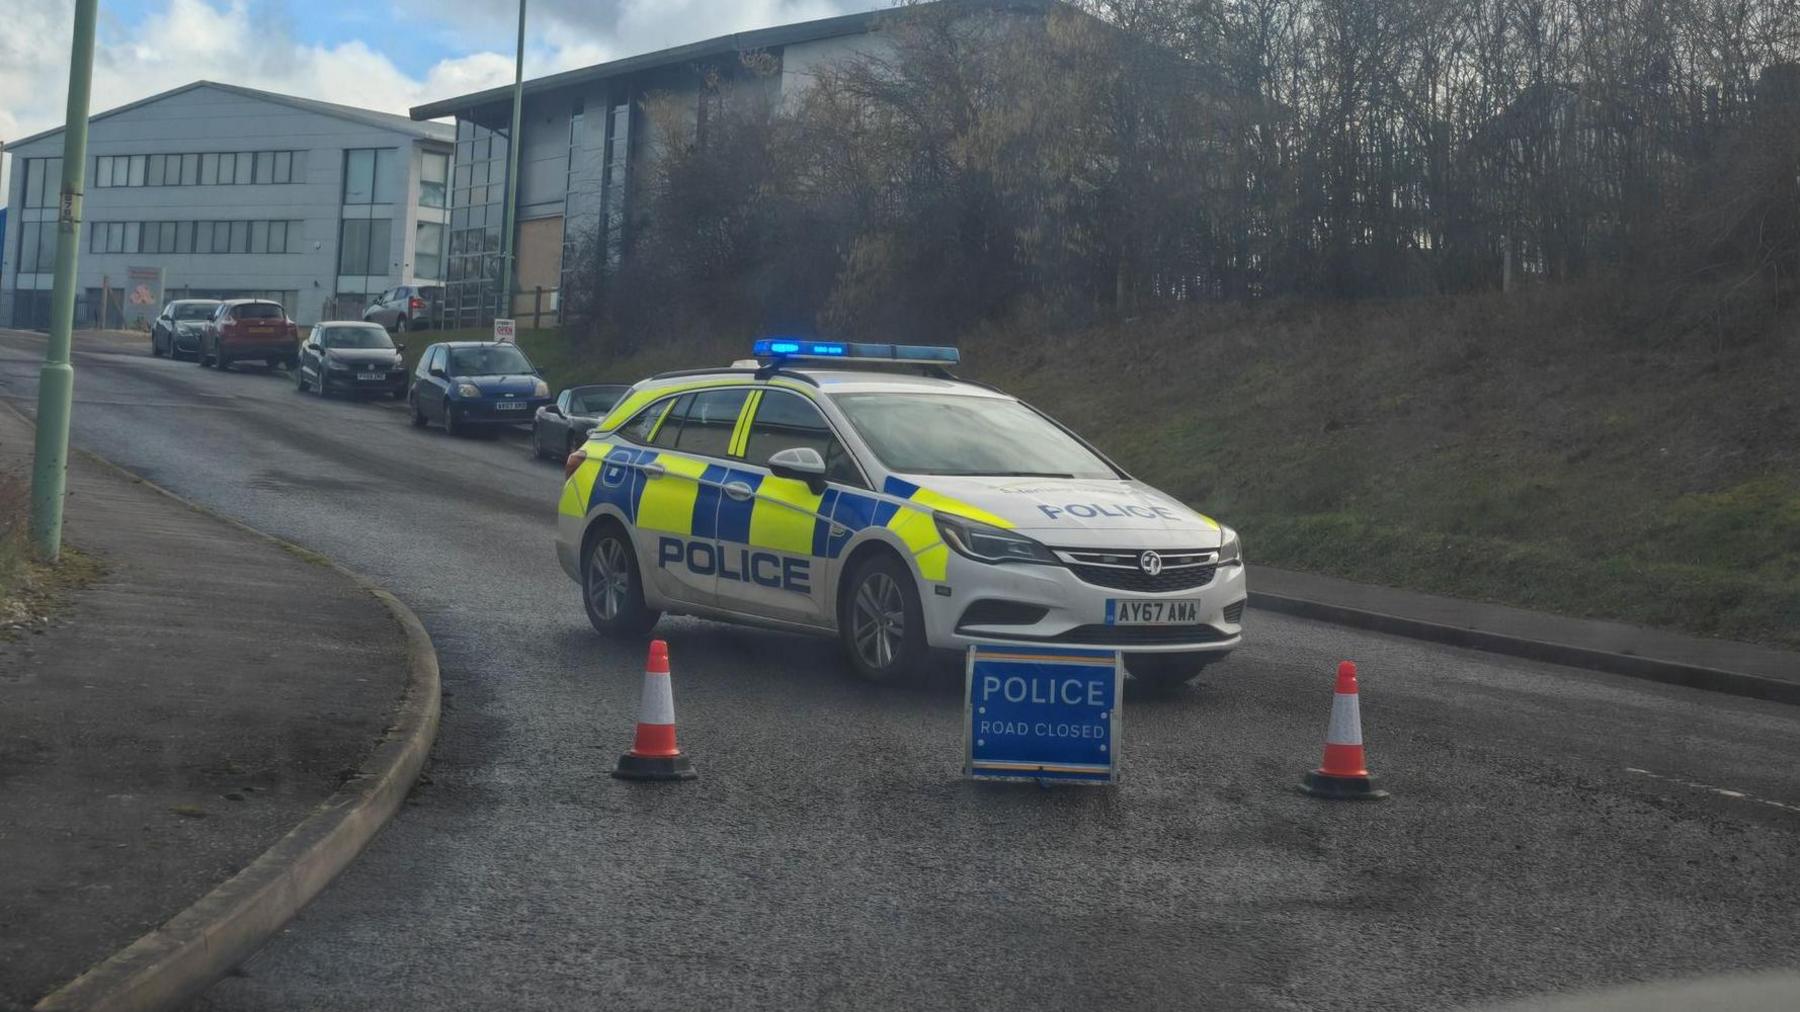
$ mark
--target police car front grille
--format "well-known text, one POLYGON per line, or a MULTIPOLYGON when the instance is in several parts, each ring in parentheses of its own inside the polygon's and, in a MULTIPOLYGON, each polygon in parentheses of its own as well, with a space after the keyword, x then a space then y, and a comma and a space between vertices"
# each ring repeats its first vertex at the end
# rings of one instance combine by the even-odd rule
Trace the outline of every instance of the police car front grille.
POLYGON ((1078 578, 1089 584, 1110 589, 1144 593, 1160 593, 1195 589, 1211 583, 1217 569, 1217 551, 1212 549, 1202 549, 1157 551, 1163 568, 1154 576, 1142 570, 1140 550, 1119 550, 1055 549, 1055 553, 1078 578))

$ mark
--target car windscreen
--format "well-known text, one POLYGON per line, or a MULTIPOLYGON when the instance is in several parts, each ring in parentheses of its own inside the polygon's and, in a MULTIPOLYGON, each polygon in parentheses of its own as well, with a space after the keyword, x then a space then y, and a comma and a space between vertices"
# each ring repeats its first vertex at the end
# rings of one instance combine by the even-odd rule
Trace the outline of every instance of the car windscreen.
POLYGON ((342 326, 322 328, 320 336, 321 346, 328 349, 393 349, 394 345, 384 329, 379 327, 362 327, 342 326))
POLYGON ((234 319, 241 320, 277 320, 284 319, 285 315, 281 306, 271 303, 250 303, 237 306, 231 311, 234 319))
POLYGON ((454 348, 450 351, 447 372, 452 376, 504 375, 529 373, 533 371, 529 362, 519 350, 511 346, 499 345, 486 347, 454 348))
POLYGON ((201 302, 177 303, 172 310, 172 318, 176 320, 201 320, 209 318, 217 308, 218 303, 201 302))
POLYGON ((573 414, 599 416, 607 412, 616 404, 628 388, 620 387, 616 388, 600 387, 598 388, 578 388, 571 393, 571 408, 573 414))
POLYGON ((1023 403, 1005 397, 889 392, 842 394, 831 397, 886 468, 900 473, 945 475, 1116 478, 1118 473, 1080 442, 1023 403))

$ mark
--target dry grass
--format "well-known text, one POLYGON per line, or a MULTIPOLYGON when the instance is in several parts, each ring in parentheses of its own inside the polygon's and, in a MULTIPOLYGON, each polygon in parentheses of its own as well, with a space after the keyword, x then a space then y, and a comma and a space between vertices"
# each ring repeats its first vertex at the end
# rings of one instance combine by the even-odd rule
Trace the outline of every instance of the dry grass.
POLYGON ((33 560, 29 542, 29 483, 19 474, 0 471, 0 640, 12 640, 30 632, 41 632, 67 602, 70 593, 98 578, 104 570, 96 560, 65 544, 57 565, 45 565, 33 560))

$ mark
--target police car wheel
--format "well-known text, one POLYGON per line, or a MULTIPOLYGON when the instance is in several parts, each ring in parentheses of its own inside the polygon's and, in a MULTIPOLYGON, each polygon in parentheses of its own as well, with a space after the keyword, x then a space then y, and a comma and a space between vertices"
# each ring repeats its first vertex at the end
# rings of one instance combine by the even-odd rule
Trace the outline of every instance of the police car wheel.
POLYGON ((1152 654, 1140 653, 1126 653, 1124 660, 1127 673, 1136 681, 1154 689, 1174 689, 1197 677, 1214 658, 1210 655, 1187 653, 1152 654))
POLYGON ((890 682, 907 678, 922 669, 927 653, 922 612, 910 570, 898 559, 889 555, 876 555, 867 559, 852 573, 842 608, 840 635, 854 670, 864 678, 876 682, 890 682))
POLYGON ((634 636, 647 632, 659 620, 659 613, 648 608, 644 600, 638 564, 627 535, 617 525, 607 524, 592 538, 582 566, 584 605, 591 623, 598 632, 609 635, 634 636))

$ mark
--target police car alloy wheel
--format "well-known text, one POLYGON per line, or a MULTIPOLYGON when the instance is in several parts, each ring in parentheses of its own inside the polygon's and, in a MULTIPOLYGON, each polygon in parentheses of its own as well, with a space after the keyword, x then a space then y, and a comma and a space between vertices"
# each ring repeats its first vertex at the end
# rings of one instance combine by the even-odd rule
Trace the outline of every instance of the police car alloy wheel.
POLYGON ((660 616, 645 605, 635 555, 625 534, 615 525, 607 525, 594 536, 583 567, 584 602, 590 622, 598 632, 610 635, 640 635, 654 626, 660 616))
POLYGON ((848 584, 840 622, 841 637, 856 672, 874 682, 891 682, 918 672, 927 653, 922 612, 908 567, 890 555, 869 556, 857 569, 848 584))

